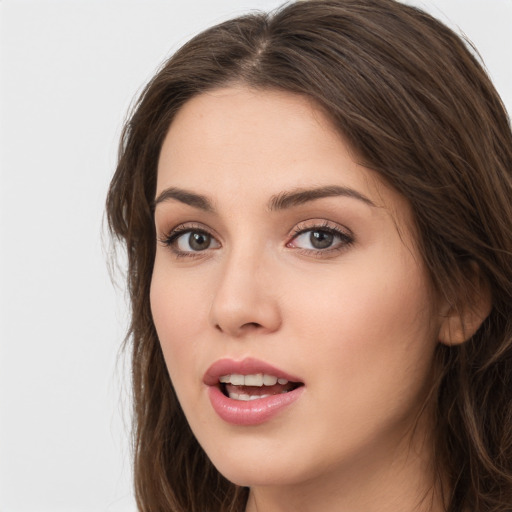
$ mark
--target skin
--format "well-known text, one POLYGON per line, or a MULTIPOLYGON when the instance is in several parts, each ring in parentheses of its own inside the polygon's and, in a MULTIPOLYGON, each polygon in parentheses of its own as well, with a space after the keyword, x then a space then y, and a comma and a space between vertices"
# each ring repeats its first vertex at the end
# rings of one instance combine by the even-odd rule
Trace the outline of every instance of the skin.
POLYGON ((319 511, 375 511, 441 510, 441 503, 433 487, 429 407, 420 414, 431 383, 432 359, 444 318, 416 246, 411 213, 407 201, 362 165, 322 112, 306 98, 291 93, 253 90, 240 86, 221 89, 195 97, 182 108, 172 124, 163 145, 158 168, 155 219, 158 240, 151 290, 152 313, 172 382, 194 434, 219 471, 234 483, 251 487, 247 511, 319 511), (300 398, 267 422, 253 427, 226 424, 213 410, 202 378, 209 365, 221 358, 239 360, 253 356, 301 378, 305 386, 300 398), (283 208, 269 208, 269 200, 284 192, 329 186, 346 187, 367 199, 343 196, 324 197, 283 208), (175 226, 211 234, 210 246, 193 251, 186 233, 169 245, 165 243, 175 226), (350 238, 334 236, 332 246, 319 250, 312 247, 309 235, 315 230, 337 228, 350 238), (186 197, 162 197, 163 191, 175 186, 209 198, 211 212, 186 197))

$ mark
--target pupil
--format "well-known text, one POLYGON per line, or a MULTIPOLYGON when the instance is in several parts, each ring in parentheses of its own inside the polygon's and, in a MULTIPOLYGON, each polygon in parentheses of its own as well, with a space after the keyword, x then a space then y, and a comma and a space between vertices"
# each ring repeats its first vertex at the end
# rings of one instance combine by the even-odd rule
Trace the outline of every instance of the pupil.
POLYGON ((333 234, 326 231, 313 231, 310 236, 310 240, 313 247, 317 249, 322 249, 327 248, 331 246, 333 241, 333 234))
POLYGON ((206 234, 202 233, 191 233, 189 237, 189 244, 192 249, 198 251, 206 249, 210 244, 210 236, 206 234))

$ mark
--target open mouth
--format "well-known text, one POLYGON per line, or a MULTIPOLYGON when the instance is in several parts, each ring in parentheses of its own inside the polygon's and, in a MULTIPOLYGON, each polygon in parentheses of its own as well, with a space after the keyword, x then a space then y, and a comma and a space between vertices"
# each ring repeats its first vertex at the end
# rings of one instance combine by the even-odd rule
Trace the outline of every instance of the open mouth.
POLYGON ((300 377, 286 372, 264 361, 251 357, 247 357, 241 360, 226 358, 215 361, 206 371, 203 378, 203 383, 208 389, 207 393, 214 412, 226 423, 239 426, 256 426, 270 421, 273 417, 282 413, 300 399, 306 386, 300 377))
POLYGON ((268 374, 259 373, 246 375, 238 374, 230 374, 219 377, 219 383, 220 389, 225 396, 233 400, 248 401, 261 399, 272 396, 287 393, 294 390, 303 385, 301 382, 294 382, 268 374))

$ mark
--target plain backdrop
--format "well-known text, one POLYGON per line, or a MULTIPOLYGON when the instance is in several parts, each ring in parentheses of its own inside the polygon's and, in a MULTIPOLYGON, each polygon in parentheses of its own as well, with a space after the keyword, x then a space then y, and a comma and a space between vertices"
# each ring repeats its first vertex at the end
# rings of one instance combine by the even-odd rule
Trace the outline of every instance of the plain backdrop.
MULTIPOLYGON (((167 56, 194 34, 212 24, 252 9, 271 9, 281 3, 273 0, 110 1, 106 0, 0 0, 1 95, 0 254, 0 512, 135 512, 130 482, 129 417, 129 383, 124 359, 118 355, 127 321, 127 308, 121 276, 116 290, 107 271, 108 241, 102 240, 103 205, 109 181, 115 166, 117 143, 126 112, 135 95, 167 56)), ((505 103, 512 111, 512 0, 441 0, 415 2, 468 36, 478 48, 505 103)))

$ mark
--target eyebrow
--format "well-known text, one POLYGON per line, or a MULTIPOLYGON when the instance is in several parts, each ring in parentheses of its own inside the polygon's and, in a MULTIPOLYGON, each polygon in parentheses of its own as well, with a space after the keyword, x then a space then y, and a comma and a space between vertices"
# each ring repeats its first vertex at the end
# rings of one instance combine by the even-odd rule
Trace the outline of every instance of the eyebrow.
POLYGON ((272 197, 269 203, 269 209, 272 211, 285 209, 301 205, 307 202, 322 198, 342 196, 357 199, 372 207, 377 205, 364 195, 354 189, 347 187, 333 185, 331 186, 326 186, 310 189, 297 189, 290 191, 281 193, 272 197))
MULTIPOLYGON (((301 205, 308 202, 323 198, 339 196, 353 198, 361 201, 371 207, 376 207, 376 204, 364 195, 354 189, 335 185, 331 185, 309 189, 296 189, 280 193, 274 196, 272 196, 268 204, 268 210, 273 211, 282 210, 301 205)), ((157 196, 152 205, 153 211, 159 203, 171 200, 176 200, 180 202, 207 212, 215 212, 215 209, 211 201, 206 196, 187 190, 176 187, 171 187, 164 190, 157 196)))
POLYGON ((173 199, 196 208, 209 212, 214 212, 215 210, 210 200, 205 196, 189 191, 175 187, 171 187, 164 190, 157 196, 152 205, 153 212, 159 203, 161 203, 173 199))

